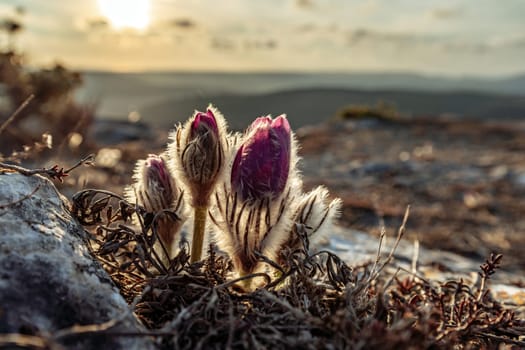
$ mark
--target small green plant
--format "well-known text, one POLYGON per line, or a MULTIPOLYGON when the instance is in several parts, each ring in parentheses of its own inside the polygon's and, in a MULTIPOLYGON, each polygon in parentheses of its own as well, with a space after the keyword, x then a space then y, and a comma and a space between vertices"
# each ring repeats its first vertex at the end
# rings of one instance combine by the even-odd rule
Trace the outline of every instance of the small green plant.
POLYGON ((376 120, 391 121, 399 121, 403 120, 403 119, 399 112, 394 107, 387 104, 383 102, 378 102, 375 106, 365 105, 352 105, 346 106, 338 110, 336 114, 336 119, 343 120, 378 119, 376 120))

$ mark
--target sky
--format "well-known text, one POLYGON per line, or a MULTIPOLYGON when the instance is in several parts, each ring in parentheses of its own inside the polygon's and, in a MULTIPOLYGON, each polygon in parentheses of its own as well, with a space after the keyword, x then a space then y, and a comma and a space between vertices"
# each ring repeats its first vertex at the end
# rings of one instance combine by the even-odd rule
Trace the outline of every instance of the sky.
MULTIPOLYGON (((363 0, 136 0, 1 0, 0 17, 18 18, 26 27, 16 40, 16 47, 26 54, 31 63, 40 65, 58 61, 76 69, 123 71, 196 70, 215 71, 320 71, 369 72, 396 71, 452 76, 508 76, 525 72, 525 0, 363 0), (13 9, 18 6, 24 7, 25 13, 17 15, 13 9)), ((6 35, 0 32, 0 44, 5 45, 6 35)))

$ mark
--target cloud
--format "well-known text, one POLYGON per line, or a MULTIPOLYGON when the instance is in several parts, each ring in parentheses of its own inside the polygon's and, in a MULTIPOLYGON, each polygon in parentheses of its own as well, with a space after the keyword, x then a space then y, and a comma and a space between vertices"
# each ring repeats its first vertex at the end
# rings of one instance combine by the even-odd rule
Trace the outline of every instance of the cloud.
POLYGON ((487 46, 495 49, 506 48, 517 48, 521 49, 525 48, 525 33, 512 33, 507 35, 493 38, 488 40, 487 46))
POLYGON ((305 23, 300 25, 299 24, 296 28, 296 31, 302 33, 306 33, 315 31, 317 28, 317 26, 315 24, 311 23, 305 23))
POLYGON ((90 30, 94 30, 105 29, 109 27, 109 24, 107 20, 103 18, 99 18, 95 19, 91 19, 87 21, 86 22, 87 28, 90 30))
POLYGON ((94 17, 92 18, 78 18, 74 19, 74 27, 78 32, 86 34, 87 33, 100 32, 108 30, 110 28, 109 23, 105 18, 99 17, 94 17))
POLYGON ((307 22, 292 27, 290 32, 309 35, 319 34, 322 35, 331 35, 340 31, 341 29, 339 24, 335 22, 331 23, 321 24, 316 24, 311 22, 307 22))
POLYGON ((392 32, 372 30, 363 28, 361 28, 349 32, 347 41, 350 46, 364 43, 381 44, 385 44, 389 43, 399 45, 413 44, 418 43, 425 44, 436 41, 436 38, 428 35, 402 32, 392 32))
POLYGON ((244 48, 248 50, 272 50, 278 47, 276 40, 272 39, 249 39, 244 41, 244 48))
POLYGON ((446 20, 455 19, 460 17, 464 14, 464 10, 462 8, 458 7, 450 7, 448 8, 435 8, 429 11, 429 14, 431 18, 439 20, 446 20))
POLYGON ((173 19, 170 23, 171 26, 182 29, 191 29, 197 26, 197 25, 192 19, 186 18, 176 18, 178 19, 173 19))
POLYGON ((486 43, 477 42, 457 41, 452 41, 450 42, 443 43, 442 48, 446 51, 453 53, 467 53, 480 54, 484 54, 491 50, 491 46, 486 43))
POLYGON ((275 39, 253 38, 233 39, 235 38, 223 37, 216 36, 211 39, 210 44, 212 49, 223 51, 234 51, 238 50, 251 51, 267 51, 276 49, 278 47, 278 43, 275 39))
POLYGON ((211 47, 216 50, 223 51, 233 51, 237 49, 237 45, 235 41, 232 39, 224 37, 213 37, 211 40, 211 47))
POLYGON ((426 49, 431 48, 443 51, 452 54, 486 54, 497 51, 513 49, 518 50, 525 49, 525 34, 521 33, 514 33, 504 36, 492 37, 479 39, 446 35, 435 35, 413 32, 399 32, 381 31, 365 28, 361 28, 347 32, 347 44, 350 46, 365 45, 369 45, 374 48, 391 47, 404 50, 411 49, 426 49))
POLYGON ((515 33, 505 36, 493 37, 483 41, 473 41, 459 40, 447 42, 443 44, 443 49, 450 52, 461 53, 466 53, 483 54, 491 52, 495 52, 504 50, 515 49, 520 50, 525 49, 525 34, 519 33, 515 33))
POLYGON ((300 9, 311 9, 315 7, 315 4, 313 0, 294 0, 294 6, 300 9))

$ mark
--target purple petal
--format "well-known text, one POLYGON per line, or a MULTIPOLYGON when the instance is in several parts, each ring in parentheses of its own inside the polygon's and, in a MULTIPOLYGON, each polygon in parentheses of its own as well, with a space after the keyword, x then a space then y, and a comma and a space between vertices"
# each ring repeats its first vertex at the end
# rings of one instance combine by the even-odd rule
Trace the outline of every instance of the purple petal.
POLYGON ((257 118, 248 129, 247 139, 237 152, 232 169, 231 179, 233 188, 241 195, 244 200, 251 200, 268 197, 275 198, 283 192, 287 182, 289 173, 291 141, 290 128, 286 118, 281 116, 274 120, 269 117, 257 118))
POLYGON ((271 126, 272 120, 273 119, 269 116, 262 116, 264 117, 259 117, 254 120, 248 129, 248 132, 255 129, 263 127, 267 127, 271 126))
POLYGON ((207 109, 206 113, 201 112, 197 112, 192 123, 191 128, 191 137, 193 138, 206 132, 210 131, 216 135, 218 134, 218 128, 216 120, 214 115, 211 109, 207 109))
POLYGON ((146 163, 146 176, 151 180, 155 181, 161 185, 165 188, 169 187, 170 179, 170 175, 165 162, 160 156, 153 154, 149 154, 146 163))
POLYGON ((291 130, 288 120, 285 116, 285 115, 281 115, 274 119, 271 125, 273 130, 274 129, 278 132, 282 132, 284 136, 285 133, 289 139, 290 136, 291 130))

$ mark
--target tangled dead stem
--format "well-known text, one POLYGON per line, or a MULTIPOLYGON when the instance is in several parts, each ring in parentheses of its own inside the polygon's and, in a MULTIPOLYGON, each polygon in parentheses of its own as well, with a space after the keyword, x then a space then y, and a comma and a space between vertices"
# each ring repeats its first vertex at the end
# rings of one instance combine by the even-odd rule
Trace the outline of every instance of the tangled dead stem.
MULTIPOLYGON (((280 267, 278 277, 259 274, 244 276, 243 279, 264 276, 267 286, 251 293, 241 293, 236 290, 237 279, 231 280, 231 260, 210 245, 206 260, 190 264, 186 241, 182 242, 180 252, 167 266, 153 248, 156 238, 156 223, 164 214, 171 220, 177 220, 176 215, 167 211, 154 215, 146 214, 143 208, 130 204, 118 195, 103 190, 84 190, 73 196, 73 213, 90 232, 90 248, 108 271, 137 316, 150 331, 144 333, 122 334, 105 328, 102 333, 117 336, 154 336, 162 349, 255 348, 357 349, 361 348, 404 349, 499 349, 503 343, 508 348, 524 348, 525 321, 490 296, 486 282, 499 266, 502 256, 492 254, 481 267, 479 285, 470 285, 460 280, 441 282, 430 281, 408 272, 387 273, 385 268, 393 254, 382 260, 379 253, 376 261, 351 267, 331 252, 323 251, 308 255, 308 238, 302 237, 304 248, 283 253, 286 267, 280 267), (129 224, 131 215, 139 216, 140 230, 129 224)), ((403 226, 397 239, 403 235, 403 226)))

